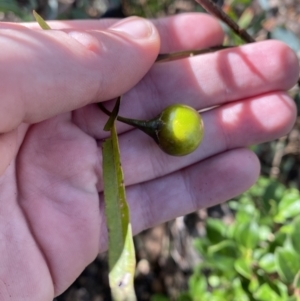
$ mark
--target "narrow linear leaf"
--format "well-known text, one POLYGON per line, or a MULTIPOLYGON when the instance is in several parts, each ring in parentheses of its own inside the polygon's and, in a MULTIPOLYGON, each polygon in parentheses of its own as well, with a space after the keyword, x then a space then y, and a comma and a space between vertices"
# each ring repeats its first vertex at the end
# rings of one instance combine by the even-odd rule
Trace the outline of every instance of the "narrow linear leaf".
POLYGON ((121 97, 120 95, 117 99, 116 103, 112 112, 109 118, 104 127, 104 131, 110 131, 112 128, 114 124, 114 122, 117 117, 119 110, 121 97))
POLYGON ((135 254, 130 221, 130 215, 128 205, 126 201, 124 184, 123 179, 117 135, 114 123, 111 129, 111 138, 106 139, 103 145, 103 175, 104 187, 105 211, 109 234, 109 280, 112 294, 114 301, 136 301, 133 282, 134 282, 135 262, 135 254))
POLYGON ((36 20, 36 21, 43 30, 48 30, 52 29, 50 27, 42 17, 34 10, 33 9, 33 14, 36 20))
POLYGON ((238 25, 243 29, 248 27, 252 21, 254 17, 254 13, 252 9, 249 6, 243 13, 239 19, 238 21, 238 25))

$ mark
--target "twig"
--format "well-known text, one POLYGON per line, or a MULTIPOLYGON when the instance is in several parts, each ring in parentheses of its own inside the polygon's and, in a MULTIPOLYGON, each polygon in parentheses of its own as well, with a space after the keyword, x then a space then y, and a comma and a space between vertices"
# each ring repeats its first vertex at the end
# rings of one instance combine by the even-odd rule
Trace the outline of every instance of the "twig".
MULTIPOLYGON (((237 35, 247 43, 252 43, 256 42, 254 38, 250 35, 247 32, 247 31, 239 27, 239 25, 235 22, 225 13, 211 0, 194 0, 203 7, 206 11, 219 19, 229 26, 237 35)), ((300 87, 300 77, 297 82, 298 87, 300 87)))
POLYGON ((245 42, 250 43, 256 42, 254 38, 247 33, 247 31, 241 28, 220 9, 215 3, 210 0, 194 0, 198 3, 209 13, 221 20, 229 26, 236 34, 242 38, 245 42))
POLYGON ((162 62, 171 61, 184 58, 186 57, 190 57, 196 55, 200 55, 208 53, 215 52, 219 50, 226 49, 234 47, 235 46, 227 46, 219 45, 221 46, 217 46, 203 49, 195 50, 180 51, 178 52, 163 54, 159 54, 156 60, 156 62, 162 62))
POLYGON ((272 163, 272 167, 270 171, 270 177, 273 178, 277 179, 279 175, 280 171, 280 165, 283 157, 285 153, 285 148, 287 137, 288 136, 283 136, 285 137, 282 137, 277 141, 275 149, 275 152, 272 163))

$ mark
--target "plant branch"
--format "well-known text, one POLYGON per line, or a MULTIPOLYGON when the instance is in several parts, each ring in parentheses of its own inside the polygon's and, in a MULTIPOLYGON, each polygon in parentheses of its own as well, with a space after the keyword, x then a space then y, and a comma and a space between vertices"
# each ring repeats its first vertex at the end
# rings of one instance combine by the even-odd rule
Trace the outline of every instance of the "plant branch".
POLYGON ((188 50, 170 53, 164 54, 159 54, 156 60, 156 62, 162 62, 171 61, 184 58, 193 56, 198 55, 215 52, 219 50, 226 49, 234 47, 235 46, 228 46, 218 45, 220 46, 209 47, 211 48, 198 49, 188 50))
MULTIPOLYGON (((111 112, 105 108, 105 106, 101 103, 97 103, 98 106, 101 110, 103 112, 108 116, 111 117, 112 113, 113 112, 111 112)), ((130 124, 128 123, 130 119, 123 117, 118 115, 116 118, 117 120, 127 124, 130 124)))
POLYGON ((247 32, 247 31, 239 27, 238 24, 228 17, 227 14, 222 11, 215 3, 210 0, 194 0, 203 7, 206 11, 219 19, 228 25, 236 34, 242 38, 245 42, 250 43, 256 42, 254 38, 250 35, 247 32))
MULTIPOLYGON (((250 35, 247 32, 247 31, 239 27, 239 25, 230 18, 227 14, 223 12, 223 10, 218 7, 212 0, 194 0, 203 7, 206 11, 222 21, 226 24, 242 39, 247 43, 252 43, 256 42, 254 38, 250 35)), ((299 88, 300 86, 300 77, 297 82, 298 86, 299 88)))
MULTIPOLYGON (((162 122, 158 119, 156 118, 149 120, 140 120, 122 117, 123 116, 118 116, 115 118, 119 121, 132 126, 139 129, 145 133, 153 138, 158 145, 159 143, 157 138, 156 131, 162 126, 162 122)), ((103 112, 110 117, 111 117, 112 112, 111 112, 105 108, 105 106, 101 103, 97 103, 98 106, 101 110, 103 112)))

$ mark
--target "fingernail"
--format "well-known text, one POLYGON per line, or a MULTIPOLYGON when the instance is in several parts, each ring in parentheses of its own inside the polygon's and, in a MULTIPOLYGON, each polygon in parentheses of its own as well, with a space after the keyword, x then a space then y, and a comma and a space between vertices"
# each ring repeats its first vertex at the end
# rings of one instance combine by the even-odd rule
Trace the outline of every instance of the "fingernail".
POLYGON ((122 33, 124 33, 129 36, 136 39, 142 39, 150 37, 153 31, 153 27, 150 22, 144 19, 136 17, 130 17, 110 27, 111 30, 116 31, 122 33))

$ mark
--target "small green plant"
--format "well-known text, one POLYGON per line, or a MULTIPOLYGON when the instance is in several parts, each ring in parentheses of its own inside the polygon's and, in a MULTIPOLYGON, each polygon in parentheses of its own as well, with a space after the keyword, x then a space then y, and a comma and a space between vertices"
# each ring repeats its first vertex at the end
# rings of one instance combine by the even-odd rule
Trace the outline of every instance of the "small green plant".
POLYGON ((178 300, 195 301, 222 301, 226 300, 237 301, 300 301, 300 191, 294 188, 287 189, 277 181, 261 177, 257 183, 248 191, 236 199, 229 202, 229 206, 232 210, 234 217, 230 223, 214 218, 207 218, 205 227, 207 236, 195 239, 195 246, 202 258, 202 263, 196 267, 189 281, 189 290, 181 295, 178 300))

